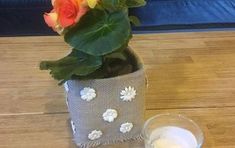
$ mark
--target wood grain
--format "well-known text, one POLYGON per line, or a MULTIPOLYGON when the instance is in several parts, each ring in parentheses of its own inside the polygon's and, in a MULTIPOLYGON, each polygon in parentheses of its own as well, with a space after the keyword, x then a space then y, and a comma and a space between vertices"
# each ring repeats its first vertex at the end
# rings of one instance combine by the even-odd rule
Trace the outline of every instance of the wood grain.
MULTIPOLYGON (((202 32, 200 33, 182 33, 135 35, 130 45, 142 58, 145 64, 146 73, 148 78, 148 90, 146 94, 146 119, 156 114, 168 112, 185 114, 195 120, 201 127, 206 135, 204 148, 235 148, 235 139, 234 135, 235 131, 235 32, 202 32)), ((40 71, 38 65, 41 60, 48 60, 57 59, 65 55, 69 52, 68 47, 59 36, 52 37, 22 37, 0 38, 0 95, 1 99, 0 108, 0 148, 50 148, 54 147, 63 148, 74 148, 70 130, 67 123, 68 117, 67 109, 64 100, 64 95, 63 88, 57 86, 57 82, 50 77, 47 71, 40 71)), ((103 148, 138 148, 143 147, 143 143, 125 143, 121 145, 101 146, 103 148)))
MULTIPOLYGON (((74 148, 75 146, 72 141, 71 132, 69 128, 69 124, 68 120, 69 118, 67 113, 58 113, 54 114, 41 114, 23 115, 1 116, 0 121, 0 147, 7 148, 17 148, 15 147, 29 148, 33 147, 37 148, 41 148, 43 147, 48 148, 52 147, 69 148, 74 148)), ((183 114, 191 118, 198 123, 203 130, 205 135, 205 139, 204 148, 211 148, 234 147, 235 145, 234 135, 235 131, 235 107, 227 107, 225 108, 212 108, 190 109, 177 109, 155 110, 146 110, 146 119, 160 113, 178 113, 183 114)), ((120 147, 127 148, 139 148, 143 147, 143 143, 125 143, 120 145, 101 146, 100 148, 116 148, 120 147)))

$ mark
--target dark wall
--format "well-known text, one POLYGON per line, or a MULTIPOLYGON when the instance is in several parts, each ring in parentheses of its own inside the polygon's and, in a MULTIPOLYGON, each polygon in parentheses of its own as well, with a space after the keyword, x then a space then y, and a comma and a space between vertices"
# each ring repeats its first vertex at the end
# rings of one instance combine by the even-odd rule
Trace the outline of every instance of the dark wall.
POLYGON ((5 36, 26 35, 50 35, 55 34, 45 23, 43 19, 43 13, 45 12, 49 12, 51 8, 51 4, 50 0, 0 0, 0 36, 5 36))

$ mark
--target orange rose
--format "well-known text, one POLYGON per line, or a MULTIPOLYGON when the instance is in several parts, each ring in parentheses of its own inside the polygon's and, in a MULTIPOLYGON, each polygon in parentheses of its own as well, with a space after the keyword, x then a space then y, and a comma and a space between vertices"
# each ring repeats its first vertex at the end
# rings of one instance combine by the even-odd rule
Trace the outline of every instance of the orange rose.
POLYGON ((58 20, 60 25, 65 28, 66 27, 70 26, 74 24, 79 21, 82 16, 87 12, 87 7, 84 7, 82 4, 83 0, 56 0, 54 3, 55 11, 57 12, 58 16, 58 20))
POLYGON ((56 10, 53 10, 49 13, 45 13, 44 15, 44 19, 48 26, 54 28, 58 25, 57 21, 58 17, 58 14, 54 11, 56 10))
POLYGON ((65 28, 69 26, 73 25, 78 22, 83 15, 87 12, 88 8, 88 7, 84 5, 84 0, 52 0, 52 3, 54 7, 54 9, 49 13, 44 14, 44 17, 45 21, 48 25, 49 26, 55 29, 56 28, 65 28))

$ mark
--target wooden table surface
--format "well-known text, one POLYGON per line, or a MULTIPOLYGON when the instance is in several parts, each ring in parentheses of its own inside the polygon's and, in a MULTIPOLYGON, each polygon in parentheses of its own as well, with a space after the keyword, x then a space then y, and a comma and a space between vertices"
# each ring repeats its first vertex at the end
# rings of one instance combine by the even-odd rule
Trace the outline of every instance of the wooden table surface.
MULTIPOLYGON (((146 97, 146 119, 156 114, 169 112, 183 114, 195 120, 201 127, 205 134, 205 142, 203 147, 208 148, 235 148, 235 32, 210 32, 208 33, 183 33, 161 34, 135 35, 130 44, 143 59, 148 77, 149 85, 146 97)), ((38 67, 39 61, 43 60, 56 59, 65 55, 68 51, 67 46, 60 37, 13 37, 9 38, 0 38, 0 135, 0 148, 76 148, 71 139, 71 133, 68 124, 68 114, 64 97, 63 88, 57 86, 57 82, 50 77, 47 71, 40 71, 38 67)), ((124 143, 124 144, 113 146, 100 146, 103 148, 125 148, 143 148, 143 143, 124 143)))

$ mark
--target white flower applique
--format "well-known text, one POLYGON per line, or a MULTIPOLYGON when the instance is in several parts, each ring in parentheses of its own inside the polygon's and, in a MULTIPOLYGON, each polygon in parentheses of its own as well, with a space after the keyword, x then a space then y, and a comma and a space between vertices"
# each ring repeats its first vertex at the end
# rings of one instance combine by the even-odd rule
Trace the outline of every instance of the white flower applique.
POLYGON ((89 102, 89 101, 93 100, 96 96, 96 91, 92 88, 88 87, 84 87, 86 88, 83 88, 80 92, 81 99, 89 102))
POLYGON ((132 99, 134 99, 136 95, 136 89, 135 91, 134 87, 128 86, 130 87, 125 87, 125 89, 120 92, 120 96, 121 94, 120 98, 121 100, 126 101, 132 101, 132 99))
POLYGON ((88 136, 88 137, 90 140, 94 140, 99 139, 102 135, 103 134, 102 131, 98 130, 93 130, 88 136))
POLYGON ((112 109, 107 109, 103 114, 103 120, 108 122, 112 122, 117 118, 118 114, 116 110, 112 109))
POLYGON ((73 133, 74 135, 76 132, 76 128, 74 123, 71 119, 71 125, 73 133))
POLYGON ((132 130, 133 126, 133 124, 128 122, 124 123, 123 123, 120 128, 120 132, 125 133, 130 132, 132 130))

